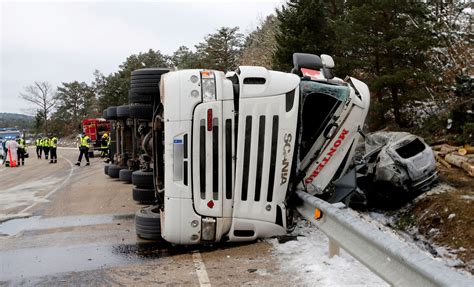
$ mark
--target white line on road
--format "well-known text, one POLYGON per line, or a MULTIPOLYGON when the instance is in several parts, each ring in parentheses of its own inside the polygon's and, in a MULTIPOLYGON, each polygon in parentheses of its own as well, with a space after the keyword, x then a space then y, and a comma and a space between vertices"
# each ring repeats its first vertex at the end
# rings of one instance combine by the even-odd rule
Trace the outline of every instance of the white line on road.
POLYGON ((43 202, 43 200, 47 199, 53 194, 65 185, 65 183, 67 183, 72 175, 74 170, 74 166, 72 162, 66 158, 62 156, 58 156, 61 158, 65 160, 69 163, 70 167, 70 171, 68 175, 64 181, 59 185, 43 197, 41 201, 37 201, 31 205, 20 211, 20 214, 24 214, 25 213, 29 210, 37 205, 38 203, 43 202))
POLYGON ((209 287, 211 286, 206 269, 205 265, 199 252, 200 251, 194 251, 192 255, 193 260, 198 278, 200 286, 203 287, 209 287))

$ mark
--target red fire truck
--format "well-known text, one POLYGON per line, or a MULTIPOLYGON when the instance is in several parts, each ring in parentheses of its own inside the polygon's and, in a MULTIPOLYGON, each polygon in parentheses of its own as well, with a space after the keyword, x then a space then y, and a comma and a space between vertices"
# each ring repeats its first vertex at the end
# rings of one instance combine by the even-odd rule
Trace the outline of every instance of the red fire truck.
POLYGON ((89 136, 92 142, 91 147, 90 146, 91 151, 100 149, 101 145, 100 141, 103 135, 106 133, 110 136, 110 121, 100 118, 92 118, 90 119, 84 119, 82 123, 83 131, 85 135, 89 136))

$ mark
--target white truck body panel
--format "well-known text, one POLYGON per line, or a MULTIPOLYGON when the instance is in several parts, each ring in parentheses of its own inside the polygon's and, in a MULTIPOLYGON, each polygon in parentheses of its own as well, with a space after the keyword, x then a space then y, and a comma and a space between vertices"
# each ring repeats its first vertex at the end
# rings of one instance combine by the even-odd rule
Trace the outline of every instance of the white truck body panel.
MULTIPOLYGON (((163 238, 171 243, 182 244, 195 244, 222 240, 233 241, 249 241, 257 238, 285 234, 287 229, 285 204, 294 156, 300 147, 295 146, 299 137, 297 129, 300 113, 300 78, 294 74, 270 71, 262 67, 243 66, 235 73, 228 73, 226 79, 222 72, 214 71, 203 74, 203 70, 186 70, 167 73, 161 77, 161 95, 164 108, 163 118, 164 126, 164 208, 161 215, 163 238), (204 97, 204 76, 215 81, 215 95, 204 97)), ((349 97, 337 109, 332 123, 337 124, 329 138, 319 136, 309 153, 315 153, 318 148, 322 151, 315 160, 310 156, 295 163, 297 169, 303 165, 309 167, 304 180, 308 192, 316 193, 322 190, 329 184, 341 163, 346 158, 341 174, 346 170, 355 147, 354 141, 358 139, 358 131, 366 116, 369 103, 368 88, 361 82, 350 78, 358 93, 351 87, 349 97), (325 159, 332 146, 336 147, 329 160, 325 159)), ((342 85, 347 85, 341 80, 337 80, 342 85)))

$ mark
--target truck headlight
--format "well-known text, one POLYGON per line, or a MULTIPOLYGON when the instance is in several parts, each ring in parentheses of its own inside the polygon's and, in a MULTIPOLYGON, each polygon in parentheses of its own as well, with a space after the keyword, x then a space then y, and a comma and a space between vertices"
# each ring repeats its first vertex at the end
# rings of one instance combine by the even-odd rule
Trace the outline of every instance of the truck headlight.
POLYGON ((211 71, 203 71, 202 73, 201 71, 202 91, 203 101, 210 101, 215 100, 216 96, 216 92, 215 77, 214 73, 211 71))

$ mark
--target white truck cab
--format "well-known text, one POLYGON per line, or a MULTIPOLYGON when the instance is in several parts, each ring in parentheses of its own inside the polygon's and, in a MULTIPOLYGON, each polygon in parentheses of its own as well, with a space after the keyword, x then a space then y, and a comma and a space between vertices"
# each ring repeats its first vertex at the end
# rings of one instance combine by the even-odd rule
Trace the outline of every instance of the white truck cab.
POLYGON ((226 73, 199 69, 175 71, 163 75, 160 82, 161 114, 155 113, 154 130, 160 130, 165 137, 154 137, 154 146, 161 146, 158 150, 163 151, 162 164, 156 171, 155 187, 161 212, 161 235, 166 241, 176 244, 197 244, 222 241, 250 241, 260 238, 285 234, 290 227, 288 222, 287 199, 295 189, 301 189, 313 194, 322 194, 327 192, 330 183, 344 176, 353 156, 357 141, 369 107, 369 90, 365 84, 353 78, 344 80, 332 77, 327 69, 334 66, 332 58, 326 55, 320 57, 307 54, 294 54, 295 69, 290 73, 271 71, 262 67, 240 66, 236 72, 226 73))

